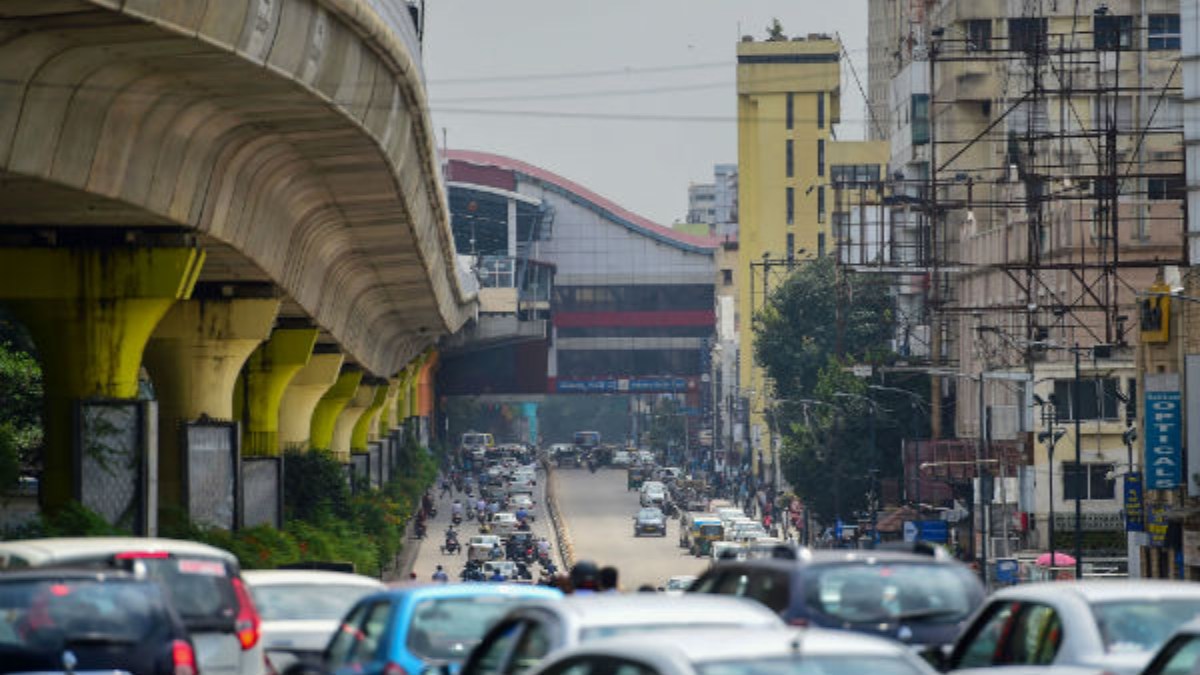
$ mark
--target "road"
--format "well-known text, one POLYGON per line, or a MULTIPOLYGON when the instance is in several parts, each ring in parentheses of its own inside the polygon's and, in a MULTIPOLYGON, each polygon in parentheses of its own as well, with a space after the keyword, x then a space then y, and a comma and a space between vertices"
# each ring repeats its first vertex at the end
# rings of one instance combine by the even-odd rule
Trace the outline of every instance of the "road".
MULTIPOLYGON (((427 523, 428 537, 422 541, 411 539, 405 545, 419 547, 410 569, 420 581, 429 581, 439 563, 443 566, 452 581, 457 581, 466 561, 465 546, 471 536, 478 533, 478 525, 473 522, 465 522, 458 528, 460 542, 464 545, 463 552, 458 555, 445 555, 440 551, 446 529, 450 526, 452 497, 439 497, 440 487, 432 491, 435 496, 438 513, 437 517, 427 523)), ((551 542, 553 559, 560 565, 560 559, 549 519, 545 514, 545 476, 539 472, 534 494, 536 517, 532 525, 532 531, 539 537, 544 536, 551 542)), ((540 568, 535 566, 532 570, 536 578, 540 568)), ((462 494, 455 493, 459 498, 466 499, 462 494)))
POLYGON ((698 574, 707 568, 707 561, 690 556, 678 546, 679 534, 679 520, 669 519, 667 537, 634 537, 632 518, 639 508, 638 492, 626 490, 626 472, 618 469, 600 469, 594 474, 582 469, 555 469, 555 493, 559 508, 567 524, 577 560, 589 559, 600 565, 614 565, 619 569, 621 589, 629 591, 635 590, 642 584, 661 586, 671 575, 698 574))

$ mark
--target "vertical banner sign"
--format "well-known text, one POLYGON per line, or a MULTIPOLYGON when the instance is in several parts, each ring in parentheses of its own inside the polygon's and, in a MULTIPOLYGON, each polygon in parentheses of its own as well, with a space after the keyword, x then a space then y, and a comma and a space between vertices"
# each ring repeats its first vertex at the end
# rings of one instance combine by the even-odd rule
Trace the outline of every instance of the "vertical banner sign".
MULTIPOLYGON (((1185 403, 1186 419, 1193 422, 1187 425, 1187 460, 1188 476, 1200 469, 1200 354, 1185 355, 1185 384, 1186 390, 1185 403)), ((1200 497, 1200 485, 1194 480, 1186 480, 1188 495, 1192 497, 1200 497)))
POLYGON ((1144 531, 1144 513, 1142 485, 1142 477, 1140 472, 1129 472, 1124 477, 1124 507, 1126 519, 1126 532, 1139 532, 1144 531))
POLYGON ((1145 374, 1144 416, 1145 420, 1145 488, 1153 490, 1178 488, 1182 482, 1182 467, 1181 426, 1182 421, 1181 398, 1178 373, 1145 374))

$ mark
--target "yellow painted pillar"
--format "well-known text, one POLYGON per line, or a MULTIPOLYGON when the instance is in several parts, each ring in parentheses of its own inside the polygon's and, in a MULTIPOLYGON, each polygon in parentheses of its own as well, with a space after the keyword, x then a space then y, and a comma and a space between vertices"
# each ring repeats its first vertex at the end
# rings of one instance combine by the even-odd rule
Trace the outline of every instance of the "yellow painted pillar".
POLYGON ((282 450, 310 447, 310 434, 312 430, 313 413, 322 397, 331 389, 338 380, 344 360, 344 354, 334 353, 314 353, 308 364, 297 373, 285 391, 280 408, 279 439, 282 450))
POLYGON ((284 391, 294 376, 309 362, 318 334, 317 328, 285 328, 275 330, 268 341, 259 346, 251 355, 244 366, 235 389, 235 408, 242 423, 242 454, 246 456, 274 456, 279 453, 280 445, 278 435, 280 407, 284 391))
MULTIPOLYGON (((326 391, 317 404, 312 416, 310 432, 310 445, 311 449, 332 450, 335 426, 342 411, 355 395, 363 376, 363 372, 355 369, 351 370, 344 369, 333 386, 326 391)), ((347 462, 348 457, 340 461, 347 462)))
POLYGON ((349 462, 352 451, 352 436, 358 422, 374 401, 376 388, 374 384, 360 384, 354 395, 343 408, 335 423, 333 439, 331 448, 335 456, 344 462, 349 462))
POLYGON ((403 428, 406 424, 409 396, 409 380, 411 367, 407 367, 398 374, 398 384, 395 417, 396 426, 403 428))
POLYGON ((425 361, 425 354, 415 359, 410 365, 409 377, 407 383, 407 409, 405 413, 405 418, 410 419, 418 416, 419 390, 419 377, 425 361))
POLYGON ((367 451, 367 444, 376 417, 386 401, 388 390, 386 381, 372 382, 373 389, 372 398, 369 404, 355 423, 351 434, 350 445, 351 452, 367 451))
POLYGON ((0 249, 0 300, 18 316, 33 336, 43 369, 44 403, 44 471, 41 484, 41 498, 44 509, 54 511, 73 499, 73 455, 76 434, 75 407, 80 400, 91 398, 132 399, 137 396, 139 371, 146 342, 160 320, 177 300, 189 298, 205 258, 201 249, 185 247, 108 247, 89 248, 29 247, 0 249))
POLYGON ((269 336, 280 306, 280 300, 265 298, 214 298, 177 302, 153 331, 145 350, 144 363, 152 378, 159 406, 159 482, 160 506, 181 505, 184 458, 180 425, 204 416, 218 420, 233 419, 233 393, 238 374, 246 360, 259 344, 269 336))
POLYGON ((376 428, 377 438, 385 437, 389 435, 392 429, 398 426, 396 422, 396 407, 399 390, 399 377, 391 377, 389 381, 386 398, 384 403, 378 415, 376 428))

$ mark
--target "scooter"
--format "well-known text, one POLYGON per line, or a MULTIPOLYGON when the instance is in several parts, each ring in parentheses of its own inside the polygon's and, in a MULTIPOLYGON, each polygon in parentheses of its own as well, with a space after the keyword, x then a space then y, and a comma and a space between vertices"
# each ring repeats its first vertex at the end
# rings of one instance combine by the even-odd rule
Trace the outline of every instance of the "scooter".
POLYGON ((441 548, 441 552, 445 555, 458 555, 461 551, 461 545, 455 535, 447 534, 445 542, 441 548))
POLYGON ((461 524, 463 519, 461 513, 454 513, 452 516, 452 524, 456 526, 461 524))
POLYGON ((424 539, 426 535, 426 526, 424 520, 418 520, 414 526, 414 532, 417 539, 424 539))

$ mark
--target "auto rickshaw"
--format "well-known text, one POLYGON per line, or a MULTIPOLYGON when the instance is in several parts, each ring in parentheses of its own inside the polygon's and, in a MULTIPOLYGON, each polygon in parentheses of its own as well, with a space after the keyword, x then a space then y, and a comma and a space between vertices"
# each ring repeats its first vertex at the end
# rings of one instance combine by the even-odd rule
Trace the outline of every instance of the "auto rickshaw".
POLYGON ((724 540, 724 529, 720 519, 715 517, 697 517, 693 519, 693 526, 691 536, 690 552, 697 557, 710 555, 713 542, 724 540))
POLYGON ((634 466, 627 469, 627 490, 631 491, 640 489, 645 481, 650 470, 646 468, 638 466, 634 466))

